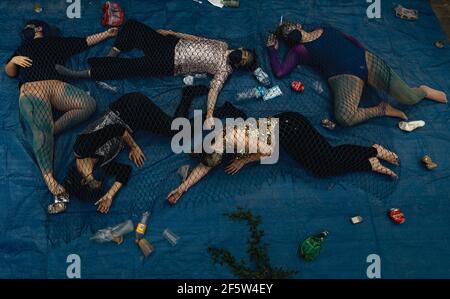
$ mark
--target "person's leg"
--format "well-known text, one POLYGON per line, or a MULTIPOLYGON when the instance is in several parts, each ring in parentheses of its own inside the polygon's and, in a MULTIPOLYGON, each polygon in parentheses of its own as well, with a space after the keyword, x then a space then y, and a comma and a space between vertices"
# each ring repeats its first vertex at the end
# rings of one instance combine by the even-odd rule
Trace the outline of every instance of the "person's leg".
POLYGON ((182 88, 182 93, 181 100, 175 111, 174 118, 183 117, 188 118, 189 111, 192 101, 195 97, 202 96, 208 94, 209 88, 209 87, 202 85, 197 85, 195 86, 186 86, 182 88))
POLYGON ((370 85, 387 93, 403 104, 408 105, 413 105, 418 103, 425 98, 443 103, 447 103, 447 97, 445 93, 434 89, 425 85, 416 88, 412 88, 406 84, 394 70, 382 59, 370 52, 366 52, 366 60, 368 68, 368 82, 370 85))
POLYGON ((54 122, 54 131, 55 135, 58 134, 64 130, 84 121, 90 117, 95 112, 96 106, 96 101, 86 92, 70 84, 59 81, 54 81, 53 92, 50 98, 51 105, 58 110, 64 112, 64 114, 54 122))
POLYGON ((122 27, 119 32, 114 43, 113 48, 111 55, 117 55, 122 52, 126 52, 136 48, 145 51, 153 44, 158 42, 163 36, 147 25, 134 20, 128 20, 122 27))
POLYGON ((27 95, 22 95, 19 101, 19 108, 21 117, 26 127, 31 130, 33 140, 32 141, 32 147, 39 167, 50 192, 55 195, 59 194, 65 191, 63 187, 55 180, 53 173, 53 161, 54 131, 52 113, 52 108, 49 100, 44 97, 39 97, 29 94, 27 95))
POLYGON ((134 93, 130 93, 123 96, 121 98, 110 105, 110 110, 117 112, 123 121, 135 131, 143 130, 155 134, 160 134, 166 136, 171 136, 171 126, 172 118, 160 108, 150 99, 142 93, 136 92, 134 93))
POLYGON ((332 77, 329 79, 329 83, 334 95, 335 117, 338 123, 344 126, 352 126, 372 118, 383 116, 393 116, 406 119, 406 115, 384 102, 380 103, 378 106, 367 108, 360 108, 359 106, 364 86, 364 81, 357 77, 352 75, 343 74, 332 77))

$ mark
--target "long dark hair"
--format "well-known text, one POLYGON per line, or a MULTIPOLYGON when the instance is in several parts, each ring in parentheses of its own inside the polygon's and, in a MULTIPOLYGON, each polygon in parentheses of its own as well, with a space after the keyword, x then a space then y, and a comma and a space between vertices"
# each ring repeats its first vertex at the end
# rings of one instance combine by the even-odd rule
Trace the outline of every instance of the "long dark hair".
POLYGON ((35 19, 31 19, 33 20, 30 20, 25 23, 23 28, 20 33, 22 41, 23 42, 27 42, 35 38, 33 33, 33 37, 29 36, 27 36, 26 31, 30 29, 28 29, 24 28, 28 25, 33 25, 37 27, 42 27, 42 32, 45 38, 46 37, 50 37, 59 36, 61 35, 61 31, 58 27, 49 25, 47 22, 41 20, 35 19))

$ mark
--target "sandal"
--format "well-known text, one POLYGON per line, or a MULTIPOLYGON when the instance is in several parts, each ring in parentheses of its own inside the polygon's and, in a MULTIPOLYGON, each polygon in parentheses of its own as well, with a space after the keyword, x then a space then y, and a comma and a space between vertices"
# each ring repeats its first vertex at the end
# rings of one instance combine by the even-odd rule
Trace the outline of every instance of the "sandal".
POLYGON ((396 16, 402 19, 413 21, 418 19, 418 14, 419 14, 418 10, 412 9, 407 9, 400 5, 398 5, 395 9, 396 16))

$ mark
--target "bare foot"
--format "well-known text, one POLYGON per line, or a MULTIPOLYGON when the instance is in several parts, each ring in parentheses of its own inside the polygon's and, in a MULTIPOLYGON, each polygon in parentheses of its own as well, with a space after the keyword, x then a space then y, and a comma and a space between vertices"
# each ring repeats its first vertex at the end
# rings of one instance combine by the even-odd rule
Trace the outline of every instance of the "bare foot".
POLYGON ((395 165, 399 165, 399 159, 398 155, 393 152, 386 149, 380 145, 378 144, 374 144, 373 146, 377 151, 377 158, 384 160, 390 163, 395 165))
POLYGON ((390 176, 393 179, 398 179, 398 175, 394 172, 388 168, 382 165, 378 159, 379 158, 370 158, 369 161, 370 162, 372 167, 372 171, 376 172, 381 174, 390 176))
POLYGON ((386 107, 386 116, 394 117, 399 118, 406 121, 408 118, 405 113, 400 110, 399 110, 395 108, 389 104, 387 104, 386 107))
POLYGON ((425 85, 421 85, 420 88, 420 89, 426 93, 426 98, 440 103, 448 103, 447 96, 443 91, 441 91, 437 90, 425 85))

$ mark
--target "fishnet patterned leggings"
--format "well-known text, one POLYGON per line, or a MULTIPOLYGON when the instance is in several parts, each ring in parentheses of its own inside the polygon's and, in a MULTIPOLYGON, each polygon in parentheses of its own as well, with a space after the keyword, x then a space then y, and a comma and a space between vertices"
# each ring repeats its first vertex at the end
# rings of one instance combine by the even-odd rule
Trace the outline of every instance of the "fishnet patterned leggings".
MULTIPOLYGON (((335 117, 338 123, 344 126, 351 126, 365 121, 372 118, 386 115, 387 102, 382 102, 377 106, 366 108, 359 108, 364 86, 364 81, 357 76, 345 74, 335 76, 331 77, 328 81, 331 89, 334 95, 335 109, 335 117)), ((400 103, 408 105, 413 105, 418 103, 426 96, 425 92, 418 88, 412 88, 405 83, 385 61, 370 52, 366 51, 366 61, 368 69, 368 84, 378 90, 385 92, 396 99, 400 103)))

